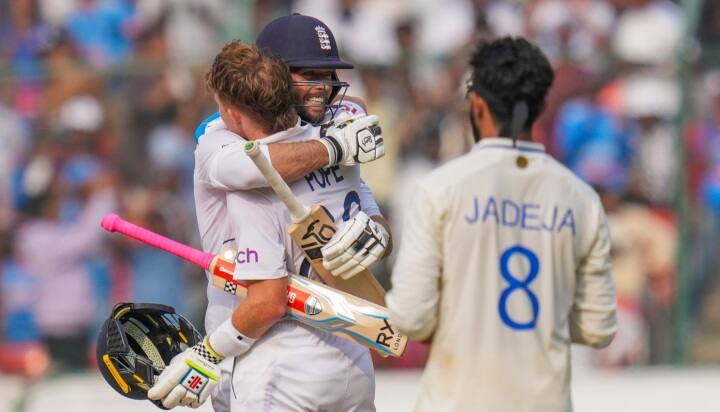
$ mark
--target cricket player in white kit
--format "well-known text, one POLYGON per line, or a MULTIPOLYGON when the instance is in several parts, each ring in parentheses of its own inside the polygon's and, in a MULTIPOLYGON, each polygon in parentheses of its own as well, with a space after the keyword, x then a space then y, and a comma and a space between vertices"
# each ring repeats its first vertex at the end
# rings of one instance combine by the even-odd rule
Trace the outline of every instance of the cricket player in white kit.
MULTIPOLYGON (((268 185, 242 150, 243 136, 271 145, 263 150, 273 156, 273 147, 283 146, 314 150, 309 144, 297 143, 318 137, 318 128, 298 119, 293 109, 289 124, 286 113, 269 111, 263 120, 275 130, 284 122, 283 130, 290 124, 295 126, 269 136, 253 128, 258 116, 242 115, 244 126, 227 127, 234 117, 229 115, 224 98, 219 98, 222 118, 211 119, 202 126, 196 156, 196 200, 204 250, 219 252, 223 242, 232 238, 236 247, 237 278, 258 283, 250 285, 248 297, 243 303, 245 311, 238 310, 238 298, 210 286, 208 290, 209 304, 205 328, 211 333, 207 350, 228 358, 222 365, 223 382, 212 398, 215 411, 246 410, 373 410, 374 378, 369 353, 364 347, 312 329, 293 321, 283 320, 269 330, 252 351, 236 359, 229 357, 240 353, 215 335, 239 336, 250 345, 285 312, 285 281, 289 272, 313 276, 300 251, 285 233, 291 219, 280 202, 270 207, 266 199, 271 189, 246 190, 268 185), (254 285, 271 284, 272 295, 254 285), (246 315, 241 321, 234 320, 239 311, 246 315), (345 388, 338 388, 337 382, 346 382, 345 388), (243 323, 250 316, 251 324, 243 323), (264 195, 257 199, 258 190, 264 195), (226 346, 218 351, 216 345, 226 346), (246 189, 242 192, 225 192, 246 189)), ((329 166, 308 173, 292 187, 303 203, 322 203, 335 217, 338 222, 349 221, 337 234, 347 233, 342 229, 356 225, 377 225, 373 220, 360 221, 357 216, 364 215, 383 221, 369 190, 360 178, 358 167, 346 167, 358 162, 370 161, 382 155, 382 138, 377 136, 377 151, 360 156, 345 137, 364 127, 375 125, 378 121, 371 117, 357 119, 342 129, 335 127, 326 128, 320 147, 329 166)), ((229 64, 233 50, 223 50, 227 66, 242 65, 265 76, 263 62, 243 45, 235 47, 257 60, 229 64)), ((337 259, 346 259, 347 250, 359 244, 350 239, 336 242, 337 259)), ((380 227, 383 237, 376 247, 387 248, 390 242, 388 233, 380 227)), ((244 112, 255 111, 262 102, 244 103, 232 106, 252 109, 244 112)), ((307 90, 320 89, 329 94, 331 89, 326 85, 309 84, 307 90)), ((281 99, 274 102, 270 96, 264 107, 283 107, 281 99)), ((307 165, 302 164, 285 176, 287 180, 307 165)), ((344 109, 359 112, 363 108, 345 103, 344 109)), ((316 36, 318 21, 312 18, 313 32, 316 36)), ((212 84, 211 89, 223 88, 223 84, 212 84)), ((272 89, 272 95, 280 96, 282 91, 272 89)), ((325 117, 324 106, 320 118, 325 117)))
POLYGON ((570 343, 579 343, 599 348, 610 344, 617 328, 615 296, 610 264, 610 242, 604 210, 595 191, 547 154, 542 144, 532 143, 529 131, 541 111, 554 75, 551 66, 540 50, 523 39, 505 38, 478 45, 471 60, 472 77, 468 87, 471 123, 477 143, 469 153, 434 170, 419 183, 406 218, 398 259, 392 273, 392 288, 386 298, 391 317, 398 328, 412 338, 433 342, 416 405, 416 411, 564 412, 572 410, 570 391, 570 343))

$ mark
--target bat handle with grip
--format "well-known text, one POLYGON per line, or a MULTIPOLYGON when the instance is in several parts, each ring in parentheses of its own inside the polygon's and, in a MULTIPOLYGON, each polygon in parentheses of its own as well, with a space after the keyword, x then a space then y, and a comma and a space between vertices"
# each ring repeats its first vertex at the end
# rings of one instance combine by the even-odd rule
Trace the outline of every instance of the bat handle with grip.
POLYGON ((107 215, 101 220, 101 225, 107 232, 117 232, 159 249, 163 250, 198 266, 206 270, 208 270, 215 256, 201 251, 175 241, 137 225, 126 221, 116 214, 112 213, 107 215))
POLYGON ((310 209, 299 202, 289 187, 259 148, 258 142, 247 142, 244 147, 245 152, 253 161, 275 192, 286 205, 292 216, 293 222, 299 222, 305 219, 310 214, 310 209))

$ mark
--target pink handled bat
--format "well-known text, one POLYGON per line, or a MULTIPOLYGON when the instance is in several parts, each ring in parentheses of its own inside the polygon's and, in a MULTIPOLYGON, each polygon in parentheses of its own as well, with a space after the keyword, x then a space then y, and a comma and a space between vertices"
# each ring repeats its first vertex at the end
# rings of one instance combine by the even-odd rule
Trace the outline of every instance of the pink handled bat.
MULTIPOLYGON (((407 344, 407 337, 397 332, 389 322, 386 308, 303 277, 291 275, 288 280, 288 316, 308 325, 356 342, 375 350, 385 356, 401 356, 407 344)), ((193 248, 175 241, 125 220, 115 214, 108 214, 102 219, 101 226, 109 232, 117 232, 172 254, 204 269, 210 273, 212 284, 232 294, 243 297, 247 294, 247 285, 233 278, 235 264, 231 261, 193 248)))

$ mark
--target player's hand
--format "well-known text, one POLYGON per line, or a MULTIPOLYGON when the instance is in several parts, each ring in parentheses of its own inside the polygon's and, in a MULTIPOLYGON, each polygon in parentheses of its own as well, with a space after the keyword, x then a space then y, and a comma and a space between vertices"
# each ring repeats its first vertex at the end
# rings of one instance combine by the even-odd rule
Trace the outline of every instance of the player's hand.
POLYGON ((373 161, 383 156, 385 152, 381 129, 379 125, 379 118, 374 115, 360 115, 353 117, 339 117, 321 126, 321 135, 320 140, 327 148, 329 155, 329 165, 337 165, 350 166, 360 163, 365 163, 373 161))
POLYGON ((322 248, 323 260, 323 266, 332 272, 333 276, 338 276, 344 279, 348 279, 363 270, 368 268, 383 256, 388 245, 390 236, 383 226, 374 221, 365 213, 360 210, 356 215, 334 234, 330 241, 322 248))
POLYGON ((170 363, 162 372, 153 386, 148 392, 148 399, 153 400, 161 400, 164 407, 173 408, 179 405, 197 408, 206 401, 217 384, 220 377, 220 368, 216 365, 221 360, 209 353, 202 342, 195 346, 187 349, 173 358, 170 363))

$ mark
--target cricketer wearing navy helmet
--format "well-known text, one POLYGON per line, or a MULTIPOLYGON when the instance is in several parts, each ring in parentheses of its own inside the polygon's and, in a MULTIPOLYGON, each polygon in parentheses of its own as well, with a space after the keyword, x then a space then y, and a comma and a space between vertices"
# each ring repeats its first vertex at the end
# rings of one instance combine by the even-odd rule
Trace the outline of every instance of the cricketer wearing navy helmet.
MULTIPOLYGON (((265 52, 281 57, 290 68, 294 87, 298 99, 297 110, 302 119, 313 124, 319 124, 331 120, 341 106, 348 83, 339 80, 336 69, 353 69, 353 65, 341 60, 334 35, 328 26, 316 18, 295 13, 275 19, 266 25, 256 38, 256 45, 265 52)), ((364 103, 354 98, 346 99, 359 105, 361 110, 365 111, 364 103)), ((344 108, 354 115, 358 109, 351 104, 344 108)))

